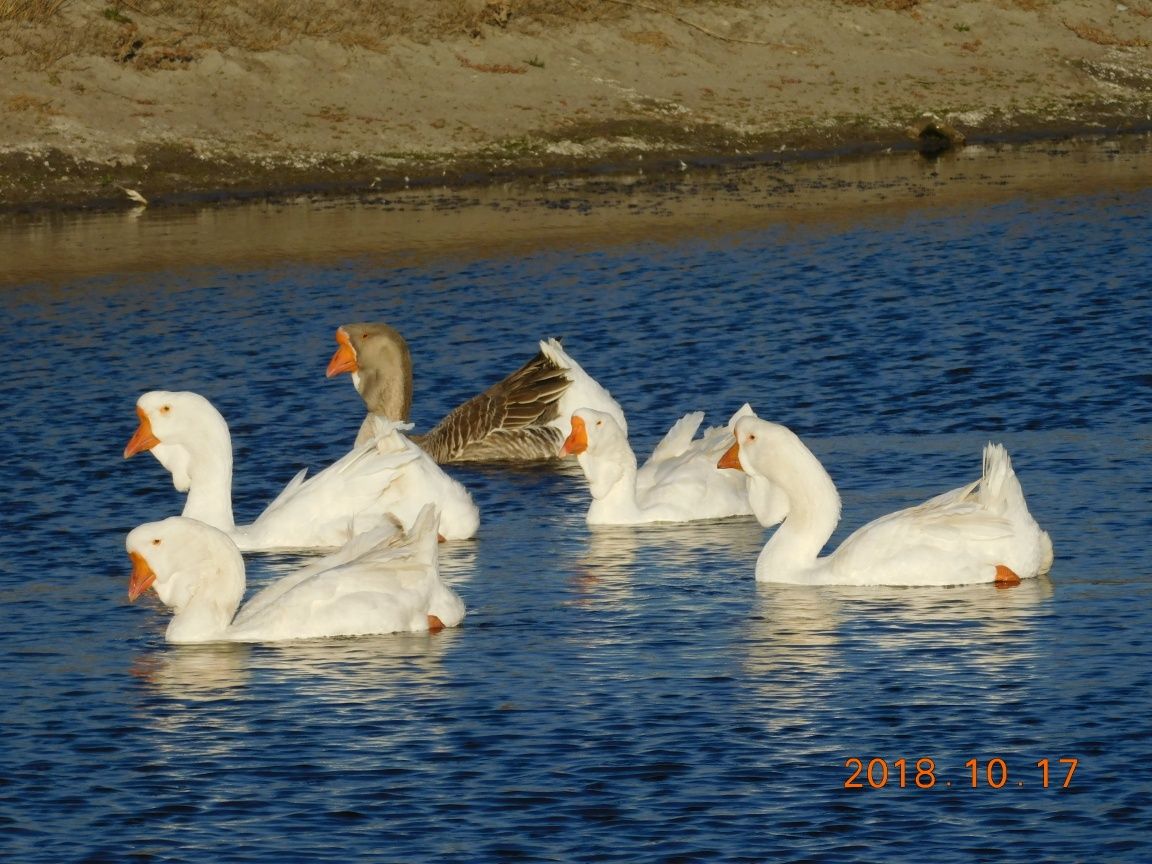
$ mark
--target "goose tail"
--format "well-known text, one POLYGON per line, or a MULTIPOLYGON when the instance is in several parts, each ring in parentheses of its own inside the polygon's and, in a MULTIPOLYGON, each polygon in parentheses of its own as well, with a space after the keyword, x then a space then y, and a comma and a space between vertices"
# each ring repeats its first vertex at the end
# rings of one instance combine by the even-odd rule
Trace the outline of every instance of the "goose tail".
POLYGON ((611 415, 619 424, 627 435, 628 424, 620 405, 603 386, 589 375, 562 347, 560 341, 554 338, 540 341, 540 350, 553 362, 567 370, 567 374, 570 384, 561 398, 560 409, 561 421, 566 424, 573 411, 582 407, 592 408, 611 415))
POLYGON ((430 629, 458 626, 466 614, 466 607, 459 595, 445 583, 439 569, 438 531, 439 515, 436 505, 429 503, 423 506, 415 521, 409 534, 417 560, 426 567, 431 584, 429 593, 427 614, 430 629))
POLYGON ((1003 445, 989 442, 985 447, 983 457, 983 473, 978 494, 980 502, 989 510, 1009 519, 1027 533, 1033 531, 1036 543, 1035 550, 1038 573, 1047 573, 1051 568, 1054 558, 1053 546, 1049 534, 1041 529, 1028 509, 1020 483, 1013 469, 1009 455, 1003 445))
POLYGON ((988 509, 999 514, 1009 516, 1027 512, 1022 490, 1012 467, 1011 461, 1006 449, 1002 444, 989 442, 985 447, 983 454, 983 471, 979 496, 982 504, 988 509))

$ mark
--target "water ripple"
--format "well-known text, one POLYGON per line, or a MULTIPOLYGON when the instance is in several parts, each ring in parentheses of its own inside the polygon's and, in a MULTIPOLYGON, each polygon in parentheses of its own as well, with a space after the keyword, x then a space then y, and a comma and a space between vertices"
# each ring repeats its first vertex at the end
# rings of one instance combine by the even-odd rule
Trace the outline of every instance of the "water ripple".
MULTIPOLYGON (((1148 556, 1152 395, 1147 353, 1152 196, 1147 191, 908 213, 847 224, 790 226, 585 250, 551 249, 519 257, 447 257, 389 269, 361 260, 233 271, 217 268, 7 288, 1 297, 14 368, 0 387, 10 408, 0 438, 9 471, 1 491, 5 755, 0 756, 0 817, 5 861, 373 860, 633 862, 1142 860, 1148 856, 1149 783, 1141 778, 1152 677, 1148 556), (361 405, 346 380, 324 380, 337 323, 382 316, 403 328, 416 355, 415 418, 421 427, 530 357, 537 339, 554 335, 623 402, 637 451, 645 454, 680 413, 703 408, 718 423, 745 401, 806 436, 843 491, 844 517, 833 543, 867 520, 975 478, 985 440, 1004 440, 1038 519, 1056 541, 1055 572, 1010 590, 806 589, 755 584, 751 574, 766 532, 750 520, 606 531, 584 525, 588 494, 578 470, 454 468, 484 512, 480 537, 442 548, 442 568, 470 607, 463 627, 446 633, 273 646, 166 646, 164 613, 153 604, 127 605, 124 534, 137 523, 180 510, 182 498, 150 456, 121 460, 138 393, 155 387, 198 389, 221 407, 235 438, 237 517, 250 520, 301 465, 316 469, 344 453, 357 427, 361 405), (855 758, 874 770, 846 789, 855 758), (1080 760, 1069 789, 1060 758, 1080 760)), ((264 583, 300 560, 296 556, 251 556, 251 583, 264 583)))

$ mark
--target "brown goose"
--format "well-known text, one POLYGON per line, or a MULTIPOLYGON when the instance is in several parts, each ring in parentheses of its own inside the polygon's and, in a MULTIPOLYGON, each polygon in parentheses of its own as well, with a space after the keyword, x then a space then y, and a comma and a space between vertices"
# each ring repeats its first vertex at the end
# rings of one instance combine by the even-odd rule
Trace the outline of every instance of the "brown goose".
MULTIPOLYGON (((513 374, 455 408, 427 433, 410 437, 439 463, 471 461, 501 461, 530 462, 555 460, 571 429, 571 415, 577 408, 590 407, 613 415, 626 431, 624 413, 612 396, 565 353, 557 339, 541 340, 539 353, 513 374)), ((393 328, 383 323, 344 324, 335 331, 338 348, 327 366, 328 378, 348 371, 369 412, 356 440, 367 439, 373 415, 394 421, 410 421, 413 386, 411 355, 405 339, 393 328)))

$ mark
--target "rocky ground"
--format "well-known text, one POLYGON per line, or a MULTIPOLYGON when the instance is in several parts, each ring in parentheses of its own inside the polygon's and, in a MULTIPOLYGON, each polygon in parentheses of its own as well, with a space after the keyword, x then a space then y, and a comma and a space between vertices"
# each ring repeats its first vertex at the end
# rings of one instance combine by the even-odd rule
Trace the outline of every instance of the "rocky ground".
POLYGON ((170 0, 0 0, 0 211, 131 206, 130 194, 144 197, 151 205, 309 193, 343 193, 489 182, 494 178, 571 175, 742 160, 792 160, 821 154, 1148 130, 1152 125, 1152 3, 1147 0, 727 0, 343 0, 235 0, 178 4, 170 0))

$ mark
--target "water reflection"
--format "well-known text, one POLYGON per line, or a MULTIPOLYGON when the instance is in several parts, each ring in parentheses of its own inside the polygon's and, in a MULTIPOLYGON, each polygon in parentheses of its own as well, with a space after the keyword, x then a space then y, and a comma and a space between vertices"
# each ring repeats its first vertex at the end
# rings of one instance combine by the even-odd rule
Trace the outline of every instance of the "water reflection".
MULTIPOLYGON (((764 541, 762 529, 750 516, 731 519, 634 526, 589 526, 585 548, 578 560, 576 587, 582 593, 624 592, 635 578, 643 578, 646 571, 675 575, 712 569, 718 557, 733 561, 748 560, 754 562, 764 541)), ((723 572, 732 572, 726 566, 723 572)))
POLYGON ((768 720, 770 728, 818 722, 819 706, 842 688, 842 678, 863 675, 873 680, 881 691, 892 676, 914 669, 916 677, 948 687, 968 680, 985 701, 1014 697, 989 687, 989 677, 1018 676, 1040 658, 1043 646, 1038 643, 1037 629, 1053 598, 1053 583, 1045 576, 1005 589, 984 585, 951 588, 809 587, 758 583, 754 608, 743 635, 743 665, 759 696, 789 710, 768 720))
POLYGON ((413 688, 441 686, 448 679, 442 662, 461 635, 457 627, 434 634, 392 634, 387 636, 308 640, 264 645, 224 643, 186 646, 167 646, 138 655, 130 671, 153 692, 189 704, 226 699, 254 699, 264 688, 287 685, 304 688, 315 697, 347 698, 349 694, 370 694, 374 699, 414 698, 413 688))
POLYGON ((414 681, 433 683, 444 680, 443 660, 463 634, 461 628, 451 628, 435 633, 406 633, 351 638, 304 640, 262 646, 253 664, 267 680, 281 680, 312 676, 334 687, 372 687, 389 689, 406 687, 414 681))
POLYGON ((449 585, 458 586, 471 580, 476 568, 478 544, 475 539, 450 541, 441 543, 439 547, 439 568, 442 579, 449 585))
POLYGON ((681 177, 594 178, 556 181, 542 199, 537 185, 509 184, 430 197, 426 192, 395 192, 377 199, 254 204, 249 206, 136 210, 109 214, 62 214, 6 219, 0 237, 0 281, 55 281, 81 274, 209 266, 237 267, 369 256, 378 264, 397 266, 453 251, 488 254, 497 249, 520 256, 564 241, 606 245, 672 236, 709 225, 723 231, 783 222, 858 220, 863 207, 908 209, 929 194, 937 203, 1001 200, 1024 189, 1061 194, 1147 182, 1146 137, 1133 135, 1106 142, 1066 142, 1058 151, 1044 145, 967 147, 930 161, 905 153, 882 158, 832 160, 822 163, 746 167, 735 172, 703 172, 681 177), (577 206, 548 206, 562 196, 577 206))
POLYGON ((171 646, 164 649, 140 654, 131 667, 131 674, 146 684, 154 691, 172 698, 193 701, 208 701, 236 695, 243 691, 250 679, 251 646, 240 643, 214 643, 205 645, 171 646))
POLYGON ((1036 646, 1020 637, 1028 636, 1044 606, 1054 597, 1051 578, 1042 575, 1005 589, 991 584, 938 588, 901 588, 877 586, 829 586, 813 587, 757 583, 753 630, 749 634, 749 642, 762 648, 750 660, 769 669, 780 664, 773 658, 777 651, 787 655, 787 662, 794 662, 793 648, 815 646, 824 654, 830 653, 842 638, 860 638, 879 650, 897 650, 929 633, 961 634, 966 642, 987 646, 989 662, 998 655, 1012 661, 1027 658, 1036 646))
POLYGON ((637 563, 638 553, 642 545, 636 529, 616 526, 608 527, 596 527, 589 531, 587 544, 573 571, 571 583, 580 603, 587 604, 593 601, 623 604, 632 598, 631 584, 637 563))
POLYGON ((753 608, 740 634, 741 663, 747 680, 746 688, 772 710, 760 712, 767 731, 775 733, 816 728, 820 722, 816 708, 823 704, 845 666, 840 651, 841 602, 824 591, 799 586, 777 585, 757 585, 753 608))

